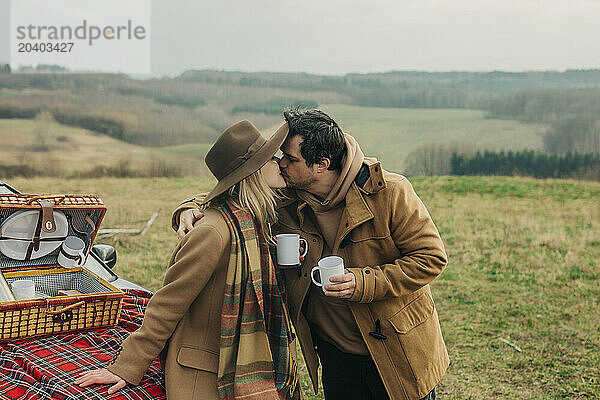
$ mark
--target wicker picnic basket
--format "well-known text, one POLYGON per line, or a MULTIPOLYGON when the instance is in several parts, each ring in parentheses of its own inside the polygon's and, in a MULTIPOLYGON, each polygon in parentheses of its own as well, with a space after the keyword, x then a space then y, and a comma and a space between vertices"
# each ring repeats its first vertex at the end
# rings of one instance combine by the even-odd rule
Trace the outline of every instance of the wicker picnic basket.
POLYGON ((84 265, 106 211, 102 201, 95 196, 71 195, 38 196, 23 194, 0 195, 0 270, 7 284, 19 279, 34 280, 36 289, 36 299, 0 301, 0 342, 11 341, 60 333, 114 326, 117 322, 125 294, 106 281, 80 266, 64 268, 57 263, 62 243, 69 236, 77 236, 85 242, 84 256, 77 259, 78 265, 84 265))

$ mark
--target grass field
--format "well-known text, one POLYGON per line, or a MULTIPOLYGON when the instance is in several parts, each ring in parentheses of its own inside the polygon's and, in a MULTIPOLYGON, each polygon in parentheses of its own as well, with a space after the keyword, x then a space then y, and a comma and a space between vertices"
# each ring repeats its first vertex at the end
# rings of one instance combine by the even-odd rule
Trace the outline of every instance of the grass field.
MULTIPOLYGON (((419 146, 428 142, 461 143, 470 143, 477 148, 495 150, 519 150, 524 149, 543 150, 542 137, 548 127, 543 124, 528 124, 517 121, 485 118, 485 112, 478 110, 440 109, 408 109, 367 107, 340 105, 323 105, 322 109, 331 115, 340 125, 344 131, 351 134, 358 140, 365 155, 376 157, 381 160, 388 169, 396 171, 404 171, 406 157, 419 146)), ((185 159, 202 161, 211 144, 191 144, 159 148, 160 152, 166 155, 176 155, 185 159)), ((264 130, 266 136, 270 136, 279 125, 264 130)))
POLYGON ((42 170, 51 175, 71 176, 76 173, 92 170, 96 166, 114 167, 126 162, 133 170, 146 171, 152 161, 162 160, 172 164, 181 164, 183 174, 191 175, 206 170, 202 161, 206 150, 200 151, 200 160, 196 153, 198 149, 206 148, 210 145, 187 145, 185 151, 179 150, 180 146, 153 148, 134 145, 84 129, 66 126, 44 118, 31 120, 15 119, 0 119, 0 148, 2 156, 0 164, 17 165, 25 164, 38 170, 42 170))
POLYGON ((188 144, 186 145, 182 145, 170 146, 158 148, 158 151, 166 155, 191 160, 189 161, 195 160, 194 161, 204 165, 204 158, 206 154, 210 148, 212 144, 188 144))
MULTIPOLYGON (((428 207, 445 242, 450 260, 447 270, 431 284, 452 364, 437 391, 441 399, 600 399, 600 269, 600 183, 492 177, 436 177, 411 179, 417 191, 428 207), (508 340, 523 349, 519 353, 499 339, 508 340)), ((212 181, 207 179, 119 179, 69 180, 36 178, 10 180, 11 184, 25 192, 98 193, 110 209, 102 227, 141 227, 157 208, 163 209, 156 222, 145 237, 120 235, 96 241, 115 245, 119 256, 116 271, 126 278, 152 289, 159 288, 171 251, 178 241, 170 228, 170 212, 183 199, 194 193, 211 188, 212 181)), ((310 399, 322 399, 322 394, 315 397, 307 390, 310 399)), ((303 375, 303 387, 308 388, 307 376, 303 375)))
POLYGON ((344 131, 354 136, 358 140, 365 155, 374 156, 383 161, 385 168, 395 171, 404 171, 406 157, 420 145, 430 142, 446 142, 471 143, 479 149, 500 150, 519 150, 523 149, 543 150, 542 137, 548 127, 542 124, 528 124, 511 120, 485 119, 485 111, 477 110, 451 109, 410 109, 362 107, 338 104, 340 105, 323 105, 322 108, 337 121, 344 131))

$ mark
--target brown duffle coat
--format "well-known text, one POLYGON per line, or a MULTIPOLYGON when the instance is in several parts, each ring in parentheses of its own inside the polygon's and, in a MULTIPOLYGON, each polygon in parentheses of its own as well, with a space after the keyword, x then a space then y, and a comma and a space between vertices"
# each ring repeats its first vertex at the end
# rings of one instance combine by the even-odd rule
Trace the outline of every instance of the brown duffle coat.
MULTIPOLYGON (((365 182, 353 182, 345 199, 346 204, 342 214, 332 253, 343 257, 346 267, 356 276, 356 287, 352 296, 348 301, 352 314, 391 399, 419 399, 427 395, 441 380, 449 364, 449 357, 443 340, 438 316, 429 285, 445 268, 447 259, 443 243, 429 213, 405 177, 382 170, 380 163, 372 159, 365 159, 369 174, 365 182)), ((311 284, 310 272, 323 254, 323 237, 318 228, 314 214, 305 202, 293 196, 278 208, 279 221, 275 229, 277 233, 298 233, 309 242, 309 250, 300 269, 284 269, 287 304, 315 390, 318 384, 318 361, 307 320, 301 311, 311 284)), ((181 204, 173 216, 174 228, 177 224, 180 210, 194 206, 194 201, 181 204)), ((195 202, 200 202, 202 195, 195 202)))

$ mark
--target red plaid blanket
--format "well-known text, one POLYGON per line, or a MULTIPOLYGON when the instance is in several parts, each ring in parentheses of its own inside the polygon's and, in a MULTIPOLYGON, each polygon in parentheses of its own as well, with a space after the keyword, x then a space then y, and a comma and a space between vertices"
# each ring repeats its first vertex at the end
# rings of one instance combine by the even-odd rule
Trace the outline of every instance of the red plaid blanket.
POLYGON ((128 295, 124 300, 122 312, 117 326, 113 328, 67 334, 56 335, 42 338, 10 343, 0 344, 0 399, 73 399, 99 400, 108 399, 166 399, 164 388, 164 377, 160 369, 159 360, 155 360, 138 386, 128 385, 111 396, 107 395, 108 385, 93 385, 89 387, 81 387, 72 383, 81 372, 107 366, 123 340, 132 332, 141 326, 145 309, 152 293, 139 290, 125 290, 128 295))

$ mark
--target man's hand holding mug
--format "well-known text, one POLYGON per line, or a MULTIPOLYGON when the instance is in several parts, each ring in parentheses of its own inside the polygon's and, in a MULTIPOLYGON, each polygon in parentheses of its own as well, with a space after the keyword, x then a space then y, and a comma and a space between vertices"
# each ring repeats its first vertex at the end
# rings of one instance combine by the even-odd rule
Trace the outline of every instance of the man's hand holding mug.
POLYGON ((356 285, 355 276, 344 267, 344 262, 342 258, 338 256, 331 256, 323 258, 319 261, 317 266, 312 269, 311 274, 311 279, 315 285, 322 287, 324 294, 329 297, 348 298, 352 296, 356 285), (319 271, 321 282, 317 282, 314 278, 314 272, 319 271))
MULTIPOLYGON (((326 296, 342 298, 350 298, 354 291, 356 285, 355 276, 344 267, 343 258, 335 256, 322 258, 319 262, 319 266, 314 268, 311 274, 314 283, 319 286, 323 286, 323 291, 326 296), (315 270, 321 265, 325 265, 324 271, 329 267, 335 268, 335 275, 327 275, 328 281, 323 285, 315 281, 313 275, 315 270)), ((204 213, 196 208, 182 211, 180 215, 179 228, 177 232, 181 240, 187 233, 193 229, 195 223, 203 217, 204 213)), ((302 261, 308 250, 307 242, 303 239, 298 239, 298 254, 299 260, 302 261)), ((324 275, 322 271, 323 270, 319 269, 322 279, 324 275)))

